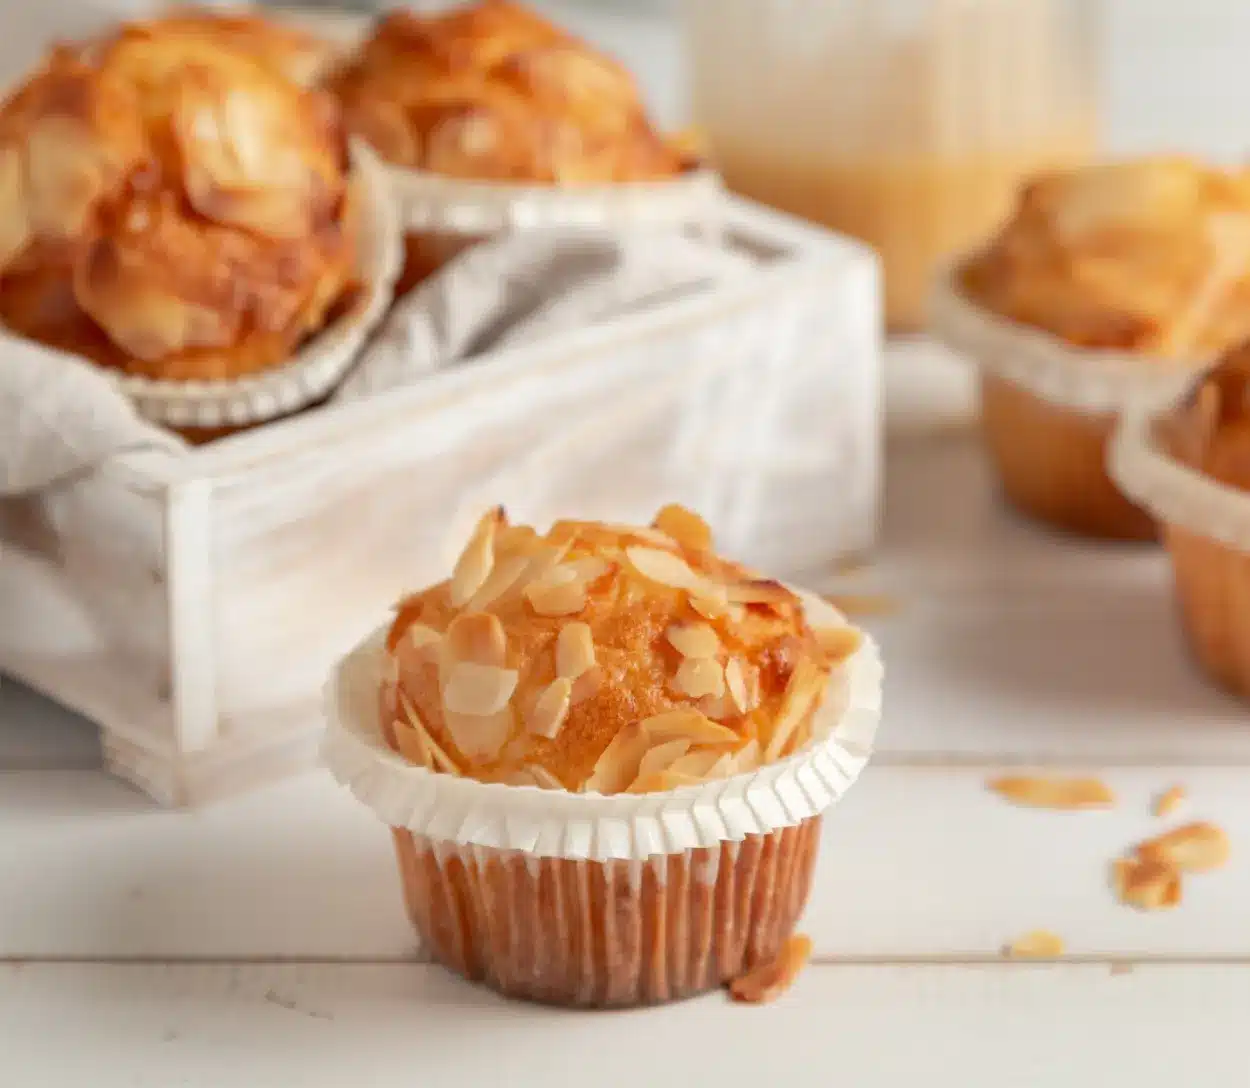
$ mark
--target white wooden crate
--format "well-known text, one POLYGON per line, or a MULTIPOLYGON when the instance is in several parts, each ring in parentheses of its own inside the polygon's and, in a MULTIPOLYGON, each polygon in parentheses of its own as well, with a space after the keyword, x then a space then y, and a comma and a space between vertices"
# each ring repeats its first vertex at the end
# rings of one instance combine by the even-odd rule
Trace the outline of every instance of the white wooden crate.
POLYGON ((196 450, 183 459, 134 454, 44 494, 0 504, 0 668, 99 723, 109 766, 166 804, 192 804, 262 783, 308 764, 316 753, 321 685, 332 662, 377 622, 399 593, 445 575, 450 543, 484 505, 503 501, 517 518, 543 523, 561 515, 646 519, 662 501, 682 501, 706 513, 725 552, 790 575, 873 543, 880 471, 880 310, 877 266, 871 253, 851 243, 735 200, 726 212, 728 237, 767 259, 745 278, 617 320, 488 357, 390 394, 310 413, 196 450))

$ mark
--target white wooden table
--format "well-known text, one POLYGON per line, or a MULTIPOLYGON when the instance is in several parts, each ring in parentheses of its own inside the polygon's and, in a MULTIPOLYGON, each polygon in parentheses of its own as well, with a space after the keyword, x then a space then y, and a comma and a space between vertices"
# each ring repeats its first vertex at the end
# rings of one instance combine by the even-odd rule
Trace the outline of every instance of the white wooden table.
POLYGON ((1245 707, 1208 688, 1188 662, 1172 621, 1166 566, 1155 550, 1081 545, 1015 520, 995 503, 985 465, 971 437, 954 433, 899 443, 892 449, 884 547, 868 570, 829 581, 844 591, 888 591, 902 602, 898 615, 866 621, 882 641, 888 668, 881 754, 828 822, 818 882, 804 927, 816 939, 816 961, 776 1006, 734 1007, 719 994, 669 1008, 624 1014, 576 1014, 506 1003, 425 963, 402 911, 387 833, 321 773, 200 813, 163 812, 97 770, 98 751, 87 725, 10 685, 0 695, 0 1085, 58 1088, 185 1085, 203 1088, 518 1084, 676 1084, 895 1085, 1188 1085, 1245 1085, 1250 1059, 1250 724, 1245 707), (1108 859, 1158 827, 1148 808, 1153 794, 1178 781, 1191 793, 1189 813, 1223 823, 1235 842, 1231 868, 1188 883, 1184 907, 1170 915, 1138 915, 1115 904, 1106 886, 1108 859), (1120 794, 1117 809, 1084 814, 1019 811, 999 801, 982 786, 993 769, 1024 762, 1101 772, 1120 794), (1071 956, 1059 965, 1006 964, 997 953, 1004 941, 1038 926, 1063 935, 1071 956))

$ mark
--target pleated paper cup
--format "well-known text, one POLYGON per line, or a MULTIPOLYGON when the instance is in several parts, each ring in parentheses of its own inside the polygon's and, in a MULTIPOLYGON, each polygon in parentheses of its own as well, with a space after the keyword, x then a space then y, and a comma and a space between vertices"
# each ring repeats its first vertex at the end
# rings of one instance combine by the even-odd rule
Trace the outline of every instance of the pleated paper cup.
POLYGON ((671 179, 596 185, 561 185, 494 182, 452 178, 423 171, 389 167, 390 178, 406 240, 406 264, 400 287, 400 294, 434 272, 468 246, 501 233, 533 229, 666 230, 691 229, 710 236, 719 230, 723 214, 723 187, 716 171, 697 167, 671 179))
POLYGON ((1197 659, 1217 682, 1243 696, 1250 696, 1250 494, 1216 479, 1173 456, 1156 426, 1165 413, 1175 409, 1175 402, 1162 411, 1143 404, 1124 414, 1111 448, 1110 470, 1120 487, 1159 521, 1172 564, 1181 619, 1197 659))
MULTIPOLYGON (((327 689, 328 728, 322 753, 333 775, 392 829, 408 913, 433 957, 453 970, 513 997, 570 1006, 619 1007, 671 1001, 706 991, 777 955, 801 915, 810 890, 823 815, 854 783, 869 758, 880 713, 882 664, 870 640, 834 672, 811 742, 795 755, 752 772, 663 793, 608 796, 493 784, 432 772, 407 762, 387 746, 378 710, 385 642, 384 629, 367 640, 338 666, 327 689)), ((843 622, 839 614, 821 600, 803 596, 815 623, 843 622)))
POLYGON ((1144 541, 1155 537, 1153 521, 1118 489, 1106 470, 1107 449, 1119 414, 1137 404, 1157 404, 1181 393, 1203 360, 1146 358, 1130 352, 1088 349, 1074 346, 1047 332, 1002 317, 976 304, 962 292, 957 263, 937 277, 931 305, 932 330, 946 345, 970 359, 980 373, 982 428, 1006 495, 1021 511, 1060 528, 1090 536, 1144 541))
POLYGON ((360 289, 348 310, 309 340, 288 362, 233 381, 169 381, 110 371, 114 385, 134 403, 139 414, 152 421, 182 431, 226 431, 267 422, 314 405, 329 395, 351 368, 370 333, 376 328, 390 307, 402 262, 402 235, 385 168, 373 152, 360 141, 352 141, 352 174, 362 185, 362 216, 359 263, 360 289))

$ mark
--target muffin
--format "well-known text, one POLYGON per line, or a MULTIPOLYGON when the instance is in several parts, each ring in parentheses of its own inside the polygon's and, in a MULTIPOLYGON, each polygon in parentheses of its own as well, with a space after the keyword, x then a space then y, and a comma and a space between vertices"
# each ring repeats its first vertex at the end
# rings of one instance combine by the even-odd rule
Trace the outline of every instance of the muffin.
POLYGON ((717 986, 777 954, 804 909, 824 811, 848 787, 867 758, 879 710, 880 667, 873 647, 830 607, 716 556, 703 521, 681 508, 665 508, 650 528, 560 521, 543 537, 492 510, 481 520, 448 580, 400 601, 394 621, 343 663, 332 686, 326 757, 333 772, 392 827, 408 912, 436 959, 511 996, 568 1005, 624 1006, 678 999, 717 986))
MULTIPOLYGON (((104 40, 76 48, 59 47, 0 107, 0 320, 9 331, 151 383, 227 383, 285 365, 308 340, 346 314, 361 312, 361 280, 362 234, 370 194, 359 170, 349 169, 346 139, 332 98, 300 87, 256 58, 174 23, 124 26, 104 40)), ((224 419, 185 420, 211 427, 224 419)))
POLYGON ((1121 487, 1158 518, 1174 570, 1176 592, 1184 627, 1198 660, 1219 683, 1244 696, 1250 696, 1250 345, 1241 345, 1199 379, 1185 396, 1162 410, 1144 405, 1127 414, 1120 426, 1112 453, 1111 470, 1121 487))
POLYGON ((631 219, 680 222, 708 198, 707 178, 699 177, 692 193, 673 182, 696 172, 697 162, 680 142, 665 140, 650 123, 633 78, 622 66, 525 8, 505 0, 486 0, 434 16, 399 10, 383 15, 356 58, 330 78, 328 86, 339 98, 349 130, 367 140, 395 169, 400 200, 408 211, 409 242, 405 286, 416 282, 472 241, 491 233, 520 226, 585 225, 603 220, 619 204, 631 219))
POLYGON ((1149 540, 1155 534, 1150 518, 1121 494, 1105 473, 1106 444, 1118 413, 1136 398, 1173 396, 1203 364, 1250 334, 1250 175, 1222 173, 1188 160, 1172 158, 1118 163, 1037 178, 1023 189, 1014 215, 985 250, 961 262, 937 289, 935 325, 949 344, 970 354, 981 369, 983 426, 1007 496, 1019 509, 1061 528, 1100 537, 1149 540))

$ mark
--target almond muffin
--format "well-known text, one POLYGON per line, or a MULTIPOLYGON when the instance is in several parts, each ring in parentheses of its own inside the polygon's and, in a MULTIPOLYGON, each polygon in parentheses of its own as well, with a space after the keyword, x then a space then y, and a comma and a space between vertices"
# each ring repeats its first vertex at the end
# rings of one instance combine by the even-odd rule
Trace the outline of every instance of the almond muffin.
POLYGON ((371 648, 373 719, 357 727, 377 737, 376 749, 364 751, 340 707, 326 750, 331 769, 392 824, 408 909, 420 934, 441 962, 512 995, 565 1004, 628 1005, 679 998, 718 985, 776 954, 794 927, 807 895, 824 810, 868 755, 849 756, 840 728, 849 720, 876 719, 879 671, 871 645, 826 605, 815 627, 807 603, 789 588, 715 556, 706 524, 682 508, 668 507, 648 529, 569 520, 541 536, 491 510, 477 526, 450 579, 403 600, 383 639, 371 648), (830 752, 850 761, 831 772, 830 752))

